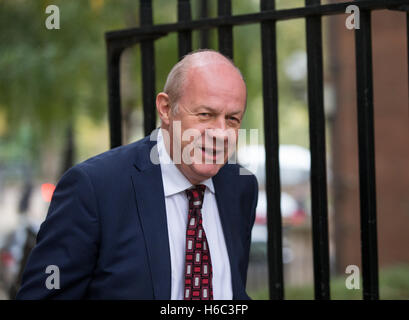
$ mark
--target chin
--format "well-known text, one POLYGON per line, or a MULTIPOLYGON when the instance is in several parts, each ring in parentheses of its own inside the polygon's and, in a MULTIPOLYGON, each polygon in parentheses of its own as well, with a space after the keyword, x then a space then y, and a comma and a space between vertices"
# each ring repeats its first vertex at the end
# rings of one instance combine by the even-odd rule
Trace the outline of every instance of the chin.
POLYGON ((223 165, 224 164, 193 164, 191 168, 193 172, 194 172, 196 176, 201 178, 201 181, 208 179, 216 175, 220 169, 223 165))

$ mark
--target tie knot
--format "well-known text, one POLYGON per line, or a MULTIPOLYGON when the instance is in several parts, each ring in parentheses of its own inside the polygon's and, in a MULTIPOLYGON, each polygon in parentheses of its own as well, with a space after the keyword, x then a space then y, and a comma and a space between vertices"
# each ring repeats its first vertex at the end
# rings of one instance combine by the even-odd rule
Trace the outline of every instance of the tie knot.
POLYGON ((189 208, 193 208, 193 207, 201 209, 203 204, 204 194, 206 186, 204 185, 195 185, 194 187, 186 190, 186 193, 189 200, 189 208))

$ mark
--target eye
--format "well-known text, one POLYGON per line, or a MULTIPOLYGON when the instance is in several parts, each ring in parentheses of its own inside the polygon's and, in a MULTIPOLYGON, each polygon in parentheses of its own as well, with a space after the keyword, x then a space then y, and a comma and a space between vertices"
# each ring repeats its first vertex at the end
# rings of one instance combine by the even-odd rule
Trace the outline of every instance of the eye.
POLYGON ((199 113, 198 115, 203 118, 207 118, 210 117, 210 113, 199 113))
POLYGON ((240 120, 238 118, 234 117, 228 117, 228 120, 238 123, 240 123, 240 120))

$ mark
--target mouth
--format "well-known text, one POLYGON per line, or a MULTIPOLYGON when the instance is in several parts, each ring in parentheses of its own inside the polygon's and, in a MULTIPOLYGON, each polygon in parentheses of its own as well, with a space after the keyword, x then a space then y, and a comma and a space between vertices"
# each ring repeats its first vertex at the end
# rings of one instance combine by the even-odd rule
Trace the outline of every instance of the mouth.
POLYGON ((214 161, 224 154, 224 150, 208 149, 204 148, 201 148, 202 153, 206 156, 205 157, 210 159, 214 161))

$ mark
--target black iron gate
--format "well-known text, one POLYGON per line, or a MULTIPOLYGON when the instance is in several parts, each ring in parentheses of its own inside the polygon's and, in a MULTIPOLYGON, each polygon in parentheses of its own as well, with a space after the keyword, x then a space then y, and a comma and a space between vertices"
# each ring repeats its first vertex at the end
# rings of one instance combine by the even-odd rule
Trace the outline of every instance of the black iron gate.
MULTIPOLYGON (((360 29, 355 29, 355 44, 357 91, 361 228, 362 272, 363 278, 363 299, 379 299, 378 272, 374 146, 373 89, 371 39, 371 11, 382 9, 409 11, 409 0, 360 0, 322 5, 320 0, 305 0, 305 7, 281 10, 275 10, 275 0, 260 0, 260 12, 249 14, 232 16, 231 0, 218 0, 218 18, 206 18, 207 0, 201 0, 202 13, 200 20, 192 20, 190 0, 177 0, 178 22, 169 24, 153 25, 151 0, 140 0, 140 27, 106 33, 108 77, 110 138, 111 148, 122 145, 120 86, 120 60, 123 50, 138 43, 141 45, 144 124, 145 135, 149 135, 156 127, 154 41, 173 32, 178 32, 178 42, 179 58, 192 51, 192 30, 200 30, 203 37, 202 47, 207 47, 204 34, 211 28, 218 28, 218 50, 233 59, 233 26, 258 23, 261 27, 264 121, 266 157, 266 175, 268 246, 269 290, 271 299, 284 299, 282 252, 282 229, 280 203, 280 193, 278 115, 277 60, 276 21, 304 18, 306 22, 308 81, 308 99, 310 146, 311 150, 311 195, 315 299, 330 299, 329 272, 329 242, 328 238, 325 128, 323 88, 322 29, 321 21, 323 16, 345 14, 347 6, 354 4, 360 8, 360 29)), ((409 36, 409 13, 407 13, 408 29, 409 36)))

